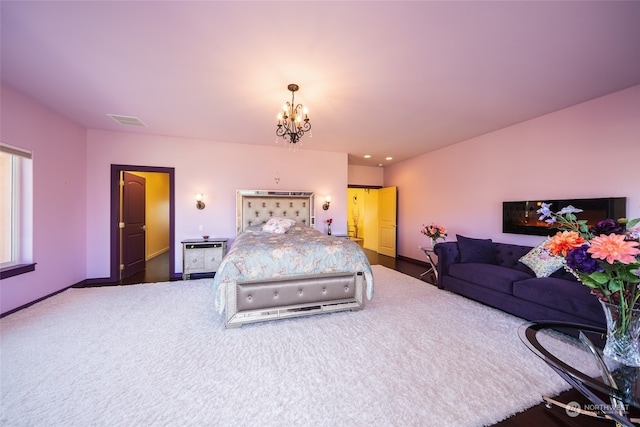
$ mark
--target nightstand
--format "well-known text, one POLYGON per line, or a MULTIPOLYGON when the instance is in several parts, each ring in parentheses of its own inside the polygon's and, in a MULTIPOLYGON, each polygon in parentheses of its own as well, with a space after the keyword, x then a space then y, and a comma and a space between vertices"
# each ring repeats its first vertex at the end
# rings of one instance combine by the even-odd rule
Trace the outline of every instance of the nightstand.
POLYGON ((226 253, 228 238, 210 238, 208 239, 188 239, 181 242, 183 246, 183 268, 182 277, 184 281, 190 279, 192 274, 204 274, 213 275, 217 270, 222 260, 226 253))

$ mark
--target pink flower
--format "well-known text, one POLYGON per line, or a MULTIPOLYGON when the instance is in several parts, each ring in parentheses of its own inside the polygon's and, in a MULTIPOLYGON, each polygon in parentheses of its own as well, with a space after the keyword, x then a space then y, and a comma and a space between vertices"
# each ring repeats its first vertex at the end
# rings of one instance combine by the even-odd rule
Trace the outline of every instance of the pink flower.
POLYGON ((447 231, 445 227, 441 225, 439 225, 434 222, 430 223, 432 224, 426 226, 423 224, 421 231, 421 233, 427 236, 432 239, 440 239, 440 238, 444 239, 447 235, 447 231))
POLYGON ((595 237, 591 240, 591 245, 587 251, 588 253, 592 254, 592 258, 606 260, 607 263, 612 264, 617 261, 623 264, 630 264, 637 261, 635 256, 640 254, 640 250, 637 248, 638 242, 625 240, 625 235, 612 234, 607 235, 602 235, 595 237))

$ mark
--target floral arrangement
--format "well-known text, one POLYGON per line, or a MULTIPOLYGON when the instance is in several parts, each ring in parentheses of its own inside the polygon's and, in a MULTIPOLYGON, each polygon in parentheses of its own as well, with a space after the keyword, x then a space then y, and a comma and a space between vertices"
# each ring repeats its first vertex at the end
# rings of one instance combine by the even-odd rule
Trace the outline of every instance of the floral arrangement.
POLYGON ((434 221, 430 224, 425 226, 423 223, 421 233, 425 235, 431 239, 434 243, 439 239, 446 240, 447 232, 446 228, 444 226, 436 224, 434 221))
POLYGON ((599 222, 590 228, 585 220, 578 220, 575 214, 583 211, 572 206, 568 206, 555 213, 550 210, 551 204, 543 203, 541 208, 537 211, 541 215, 540 219, 561 229, 545 246, 555 255, 560 255, 565 258, 568 269, 584 284, 593 289, 596 296, 605 301, 627 303, 633 308, 640 297, 639 285, 640 251, 640 227, 632 228, 639 222, 640 218, 629 221, 625 217, 617 220, 607 219, 599 222))
POLYGON ((332 219, 332 218, 328 219, 326 222, 329 226, 331 225, 333 220, 332 219))
POLYGON ((553 255, 565 257, 566 267, 579 281, 591 289, 603 304, 607 316, 608 336, 605 354, 615 357, 624 353, 635 353, 631 356, 623 355, 621 359, 635 366, 640 366, 640 354, 638 356, 637 327, 631 326, 634 317, 634 309, 640 297, 640 242, 640 227, 636 227, 640 219, 629 220, 622 218, 616 220, 608 219, 598 222, 594 227, 589 227, 586 220, 579 220, 575 214, 583 211, 572 206, 568 206, 555 213, 550 210, 551 204, 543 203, 537 212, 542 215, 539 219, 553 225, 560 230, 545 245, 553 255), (607 304, 616 308, 617 315, 610 314, 607 304), (614 341, 610 344, 609 337, 614 341))

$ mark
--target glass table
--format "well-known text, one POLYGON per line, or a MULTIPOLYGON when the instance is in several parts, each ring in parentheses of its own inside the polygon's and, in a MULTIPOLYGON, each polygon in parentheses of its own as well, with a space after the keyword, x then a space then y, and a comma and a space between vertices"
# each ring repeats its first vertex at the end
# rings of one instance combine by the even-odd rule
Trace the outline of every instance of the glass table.
POLYGON ((419 249, 423 251, 425 254, 430 267, 424 272, 420 274, 420 278, 422 278, 426 275, 433 274, 437 285, 438 275, 437 268, 437 257, 432 247, 419 246, 419 249), (436 259, 434 262, 434 256, 436 259))
POLYGON ((603 343, 602 338, 605 330, 590 326, 559 322, 540 322, 524 324, 520 327, 518 332, 521 340, 531 351, 542 359, 560 376, 589 400, 593 404, 583 410, 575 401, 565 404, 546 397, 542 397, 548 406, 553 405, 563 406, 569 416, 585 415, 614 420, 618 425, 627 426, 634 426, 640 419, 631 417, 629 413, 637 413, 640 408, 640 368, 624 366, 607 357, 602 355, 601 348, 593 343, 603 343), (574 363, 565 356, 561 356, 540 342, 540 333, 549 330, 571 331, 580 336, 580 341, 586 351, 591 354, 594 365, 594 371, 600 372, 601 376, 597 377, 588 375, 576 368, 574 363))

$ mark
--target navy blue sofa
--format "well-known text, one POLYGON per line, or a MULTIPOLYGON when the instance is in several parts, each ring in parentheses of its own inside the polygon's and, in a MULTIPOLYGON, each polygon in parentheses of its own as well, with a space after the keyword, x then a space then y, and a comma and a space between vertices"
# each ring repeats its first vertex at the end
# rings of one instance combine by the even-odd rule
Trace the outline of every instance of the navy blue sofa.
POLYGON ((546 278, 537 278, 533 271, 519 261, 521 257, 529 252, 533 247, 491 242, 488 251, 493 247, 494 252, 481 262, 462 262, 458 242, 446 242, 435 245, 434 250, 437 256, 438 287, 456 293, 530 321, 559 321, 583 324, 606 328, 605 320, 602 308, 598 300, 587 287, 578 282, 573 276, 562 268, 546 278))

